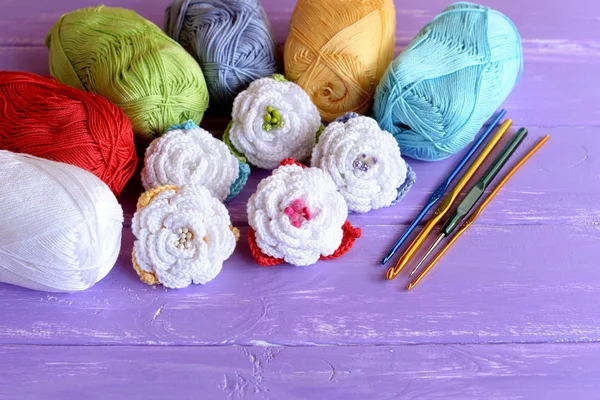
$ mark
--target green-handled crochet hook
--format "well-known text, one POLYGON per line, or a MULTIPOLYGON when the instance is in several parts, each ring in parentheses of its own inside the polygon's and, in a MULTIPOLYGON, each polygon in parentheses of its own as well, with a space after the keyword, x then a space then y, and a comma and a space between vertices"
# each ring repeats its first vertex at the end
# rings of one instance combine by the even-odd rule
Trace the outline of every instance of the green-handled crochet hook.
POLYGON ((410 276, 414 275, 425 261, 433 252, 442 240, 450 235, 458 225, 468 214, 475 206, 493 180, 526 137, 528 133, 527 129, 521 128, 515 135, 498 156, 479 181, 475 184, 445 223, 441 230, 439 235, 436 240, 411 273, 410 276))

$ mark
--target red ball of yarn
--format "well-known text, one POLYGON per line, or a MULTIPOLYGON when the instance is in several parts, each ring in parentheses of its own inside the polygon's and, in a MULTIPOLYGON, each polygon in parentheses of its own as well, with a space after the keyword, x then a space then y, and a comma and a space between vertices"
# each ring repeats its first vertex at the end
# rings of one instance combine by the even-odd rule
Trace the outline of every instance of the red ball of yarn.
POLYGON ((18 72, 0 72, 0 149, 26 154, 74 165, 93 173, 106 183, 114 193, 118 196, 135 171, 137 160, 131 123, 121 109, 104 98, 89 92, 84 92, 60 83, 53 79, 30 73, 18 72))

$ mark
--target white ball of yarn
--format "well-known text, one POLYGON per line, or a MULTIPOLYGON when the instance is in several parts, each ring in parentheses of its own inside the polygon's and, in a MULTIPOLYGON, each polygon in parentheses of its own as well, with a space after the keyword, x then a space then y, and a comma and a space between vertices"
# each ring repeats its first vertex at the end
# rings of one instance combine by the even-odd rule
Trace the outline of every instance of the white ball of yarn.
POLYGON ((36 290, 55 292, 72 292, 87 289, 106 276, 115 263, 120 251, 123 217, 123 211, 110 189, 99 178, 84 170, 70 165, 0 150, 0 209, 2 213, 2 233, 0 237, 0 281, 36 290))
POLYGON ((229 139, 237 151, 243 154, 251 164, 263 169, 275 169, 282 160, 289 158, 304 160, 309 157, 315 142, 317 133, 321 126, 320 116, 318 110, 304 90, 296 84, 291 82, 285 82, 271 78, 262 78, 253 82, 248 89, 238 95, 234 102, 232 117, 232 124, 228 133, 229 139), (275 122, 268 124, 265 119, 267 114, 280 116, 275 122), (270 108, 278 114, 268 113, 270 108))
POLYGON ((330 256, 339 248, 343 237, 343 227, 348 215, 348 209, 345 200, 338 191, 330 176, 318 168, 303 168, 297 165, 288 165, 277 168, 272 175, 259 182, 256 193, 252 195, 247 205, 249 225, 254 229, 256 236, 256 243, 263 253, 272 257, 283 259, 288 263, 299 266, 311 265, 317 262, 321 256, 330 256), (296 202, 300 203, 301 207, 295 207, 296 202), (295 211, 289 213, 285 210, 295 211))
POLYGON ((320 136, 317 144, 313 150, 311 165, 322 169, 332 177, 340 192, 344 197, 351 211, 363 213, 372 210, 390 206, 398 198, 398 190, 407 179, 407 163, 402 159, 400 149, 394 137, 389 133, 380 129, 376 121, 370 117, 357 116, 345 122, 335 122, 329 125, 320 136))
POLYGON ((231 153, 226 144, 215 138, 208 132, 196 126, 190 129, 178 129, 170 131, 153 141, 147 149, 145 155, 144 168, 141 175, 143 187, 147 190, 165 185, 171 185, 180 186, 190 184, 206 187, 212 195, 223 201, 229 196, 231 186, 239 177, 239 162, 231 153))
POLYGON ((169 288, 183 288, 191 284, 204 284, 214 279, 221 272, 223 261, 231 257, 236 245, 238 231, 231 226, 229 214, 225 206, 204 187, 190 185, 181 187, 165 186, 154 189, 142 195, 132 221, 132 230, 137 239, 134 244, 134 267, 144 282, 150 284, 160 283, 169 288))

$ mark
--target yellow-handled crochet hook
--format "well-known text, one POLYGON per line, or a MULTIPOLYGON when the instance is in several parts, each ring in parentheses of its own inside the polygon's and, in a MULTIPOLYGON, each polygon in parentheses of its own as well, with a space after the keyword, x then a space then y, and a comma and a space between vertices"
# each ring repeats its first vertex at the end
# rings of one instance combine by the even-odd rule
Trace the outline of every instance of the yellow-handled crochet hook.
POLYGON ((431 219, 413 241, 401 257, 395 266, 387 271, 386 277, 390 280, 394 279, 408 263, 422 245, 429 234, 435 226, 444 216, 450 209, 453 203, 471 178, 483 163, 494 148, 511 126, 513 122, 511 119, 507 119, 501 126, 457 184, 449 194, 444 199, 435 211, 431 219))
POLYGON ((512 176, 517 172, 519 168, 535 154, 550 137, 546 136, 540 140, 536 146, 532 149, 513 167, 490 194, 474 212, 469 216, 451 239, 429 264, 419 274, 407 287, 408 291, 412 289, 420 283, 421 281, 431 270, 442 257, 458 239, 473 223, 479 216, 486 207, 493 199, 512 176))

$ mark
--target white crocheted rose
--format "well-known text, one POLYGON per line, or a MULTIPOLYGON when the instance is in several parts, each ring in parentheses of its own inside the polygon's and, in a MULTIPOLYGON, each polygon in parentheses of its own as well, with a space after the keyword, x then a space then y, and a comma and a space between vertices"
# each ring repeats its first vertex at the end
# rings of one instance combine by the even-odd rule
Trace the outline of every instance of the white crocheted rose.
POLYGON ((236 247, 236 236, 232 230, 228 211, 220 201, 212 196, 206 188, 197 186, 186 186, 179 188, 166 186, 151 190, 142 195, 132 222, 132 230, 137 239, 134 244, 134 265, 142 278, 147 283, 161 283, 168 288, 182 288, 192 284, 204 284, 215 278, 221 270, 223 261, 230 257, 236 247))
POLYGON ((239 177, 239 162, 231 153, 226 144, 215 138, 208 132, 198 127, 194 127, 190 129, 178 129, 168 132, 152 142, 146 151, 143 171, 141 175, 143 185, 146 190, 165 185, 171 185, 180 186, 190 184, 206 187, 212 195, 223 201, 228 197, 232 185, 239 177))
POLYGON ((305 168, 295 165, 288 165, 277 168, 272 175, 260 182, 256 192, 250 199, 247 205, 249 224, 255 231, 257 245, 263 253, 269 256, 282 259, 291 264, 301 266, 313 264, 318 261, 321 255, 330 257, 342 243, 343 233, 342 227, 347 218, 348 212, 346 203, 329 176, 318 168, 305 168))
POLYGON ((235 148, 247 158, 250 163, 260 168, 273 169, 277 167, 281 161, 287 158, 294 158, 300 160, 307 159, 310 155, 316 139, 316 135, 321 125, 319 112, 306 93, 301 87, 291 82, 282 82, 269 77, 255 80, 248 88, 237 96, 234 102, 232 116, 232 124, 229 131, 229 139, 235 148))
POLYGON ((351 211, 364 213, 374 209, 390 206, 398 196, 398 190, 407 178, 407 164, 401 157, 399 146, 393 136, 387 132, 380 129, 376 121, 368 117, 356 117, 349 119, 346 123, 336 122, 329 125, 321 135, 317 144, 313 150, 311 166, 323 169, 332 177, 338 189, 345 199, 351 211))

